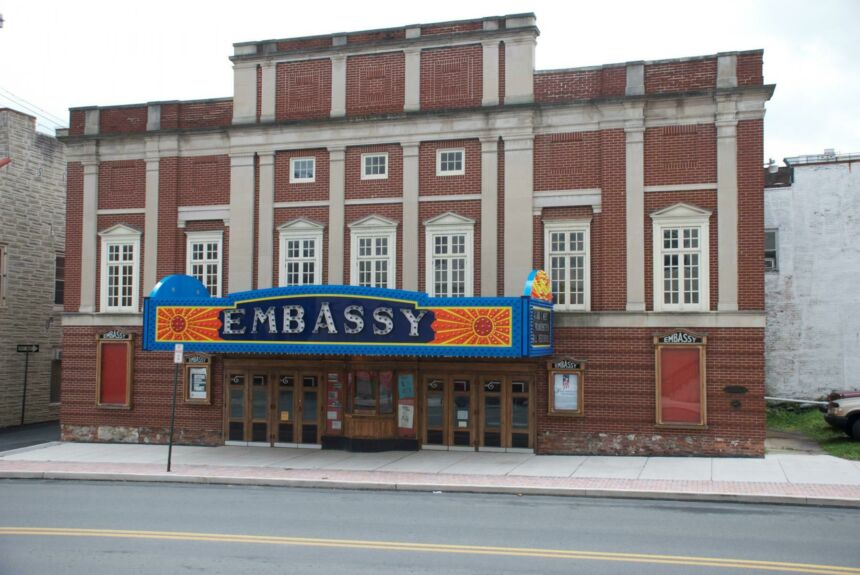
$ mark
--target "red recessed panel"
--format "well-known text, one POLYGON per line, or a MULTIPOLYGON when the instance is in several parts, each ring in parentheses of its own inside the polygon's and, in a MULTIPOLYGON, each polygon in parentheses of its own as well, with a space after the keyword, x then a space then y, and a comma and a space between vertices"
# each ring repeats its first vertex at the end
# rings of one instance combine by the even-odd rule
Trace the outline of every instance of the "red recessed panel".
POLYGON ((102 343, 101 348, 100 387, 100 403, 124 405, 127 403, 126 394, 128 367, 128 356, 129 346, 125 343, 102 343))
POLYGON ((700 353, 698 349, 673 349, 664 347, 661 351, 661 391, 662 423, 688 423, 697 424, 701 423, 701 416, 700 353))

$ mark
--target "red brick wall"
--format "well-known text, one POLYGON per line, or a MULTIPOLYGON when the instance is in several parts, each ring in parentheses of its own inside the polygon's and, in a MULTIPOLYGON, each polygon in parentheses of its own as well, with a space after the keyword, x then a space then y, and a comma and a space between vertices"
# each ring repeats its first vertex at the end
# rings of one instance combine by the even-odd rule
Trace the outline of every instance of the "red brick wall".
POLYGON ((716 129, 714 124, 697 124, 693 125, 670 126, 655 128, 647 128, 645 132, 644 156, 645 164, 645 186, 709 183, 716 182, 717 176, 716 143, 716 129))
POLYGON ((752 54, 743 54, 737 56, 737 64, 736 71, 738 86, 742 86, 759 85, 763 84, 762 65, 762 53, 754 53, 752 54))
POLYGON ((481 194, 481 145, 478 139, 472 140, 455 140, 424 142, 419 145, 419 192, 421 196, 468 194, 481 194), (464 148, 464 175, 457 175, 437 176, 436 168, 437 164, 437 150, 444 149, 457 149, 464 148))
POLYGON ((684 62, 674 61, 664 63, 646 64, 645 69, 645 90, 647 94, 671 93, 713 89, 716 83, 717 65, 716 56, 707 59, 693 60, 684 62))
POLYGON ((124 161, 105 161, 100 163, 99 167, 98 190, 98 209, 145 208, 145 162, 141 160, 126 160, 124 161))
POLYGON ((64 312, 75 312, 79 310, 80 298, 82 234, 83 208, 83 187, 84 173, 82 164, 77 162, 69 162, 67 170, 66 220, 65 257, 66 270, 65 274, 64 303, 64 312))
MULTIPOLYGON (((145 216, 141 214, 123 214, 121 215, 103 215, 97 216, 97 231, 102 232, 118 224, 123 224, 141 232, 138 268, 138 309, 142 310, 143 297, 148 294, 148 290, 152 287, 143 285, 143 271, 145 264, 145 237, 143 233, 145 225, 145 216)), ((101 273, 102 251, 101 238, 98 238, 96 244, 96 280, 95 284, 96 310, 103 311, 101 304, 101 273)))
POLYGON ((738 197, 738 268, 739 310, 764 310, 764 215, 763 172, 761 168, 763 153, 763 120, 745 120, 738 122, 737 131, 738 197))
POLYGON ((262 66, 258 64, 256 70, 256 102, 255 117, 257 122, 260 122, 262 111, 262 78, 263 74, 262 70, 262 66))
POLYGON ((499 138, 498 142, 497 171, 497 188, 498 192, 497 205, 497 274, 498 277, 496 287, 498 296, 504 295, 504 256, 505 252, 504 248, 505 202, 505 148, 503 138, 499 138))
POLYGON ((82 110, 73 110, 70 112, 69 133, 70 136, 84 135, 86 113, 82 110))
POLYGON ((191 206, 229 204, 230 200, 230 160, 228 155, 184 157, 179 160, 178 201, 178 206, 191 206))
POLYGON ((420 102, 422 110, 479 107, 482 102, 482 80, 483 50, 480 44, 450 48, 429 49, 421 51, 421 69, 420 102))
POLYGON ((294 120, 328 118, 331 110, 331 62, 328 58, 308 61, 281 63, 277 64, 276 73, 276 120, 294 120))
POLYGON ((574 189, 583 188, 596 188, 600 186, 601 164, 600 132, 592 131, 534 136, 534 191, 574 189))
POLYGON ((345 199, 360 199, 402 196, 403 178, 403 165, 402 148, 394 143, 387 145, 359 146, 346 148, 345 159, 345 199), (367 153, 381 153, 388 152, 388 177, 383 179, 372 179, 362 180, 361 176, 363 168, 361 156, 367 153))
POLYGON ((287 40, 277 42, 276 46, 278 51, 284 51, 299 50, 319 48, 331 47, 332 43, 331 37, 325 36, 326 37, 321 37, 287 40))
POLYGON ((279 285, 280 239, 278 227, 295 219, 303 217, 325 226, 323 231, 322 274, 322 284, 328 283, 328 248, 329 244, 328 207, 313 207, 311 208, 278 208, 274 210, 274 223, 275 231, 273 236, 274 240, 273 251, 273 285, 279 285))
POLYGON ((99 115, 99 130, 100 134, 122 133, 139 133, 146 132, 148 111, 146 106, 140 107, 102 108, 99 115))
POLYGON ((404 247, 403 242, 403 221, 402 204, 382 204, 380 205, 350 205, 345 207, 344 246, 344 268, 343 272, 344 284, 348 285, 352 283, 351 266, 351 231, 348 225, 371 215, 377 215, 397 222, 396 238, 395 287, 402 290, 402 275, 404 247))
POLYGON ((179 105, 179 109, 178 128, 183 129, 222 127, 228 126, 232 124, 233 105, 232 101, 215 102, 184 103, 179 105))
POLYGON ((539 103, 551 103, 603 97, 617 97, 624 96, 626 89, 626 67, 622 66, 584 70, 569 70, 539 73, 534 75, 534 93, 535 101, 539 103))
POLYGON ((347 116, 354 116, 389 113, 399 113, 403 111, 405 94, 405 56, 402 51, 384 54, 351 56, 347 59, 346 104, 347 116))
POLYGON ((329 199, 329 152, 325 149, 310 149, 308 150, 292 150, 288 152, 277 152, 275 156, 275 180, 274 185, 275 193, 274 202, 301 201, 324 201, 329 199), (315 181, 303 183, 290 183, 290 158, 307 157, 315 157, 315 181))
POLYGON ((449 34, 481 30, 483 29, 483 21, 478 21, 476 22, 457 23, 447 24, 439 24, 424 26, 421 27, 421 36, 425 36, 441 34, 449 34))
POLYGON ((419 246, 418 250, 419 284, 419 291, 425 291, 426 282, 426 244, 425 240, 426 230, 424 222, 437 216, 450 212, 475 220, 474 229, 473 258, 473 294, 478 296, 481 292, 481 252, 480 248, 481 234, 481 206, 479 200, 462 201, 424 202, 419 204, 419 246))
POLYGON ((626 309, 626 181, 624 170, 619 168, 626 165, 626 138, 623 129, 601 130, 601 200, 602 212, 596 220, 598 236, 592 235, 593 243, 600 243, 599 251, 602 262, 600 293, 592 292, 592 310, 620 311, 626 309))
POLYGON ((388 40, 396 40, 405 38, 405 29, 401 29, 397 30, 385 30, 374 32, 351 34, 347 35, 347 44, 351 45, 360 44, 366 44, 382 42, 388 40))
POLYGON ((710 310, 716 310, 718 299, 718 228, 717 195, 715 190, 709 191, 681 192, 650 192, 645 194, 644 234, 645 262, 644 266, 646 309, 653 312, 653 221, 650 214, 658 210, 680 203, 684 203, 712 211, 709 221, 709 270, 710 310))
POLYGON ((557 328, 555 332, 555 349, 558 356, 573 356, 587 361, 584 385, 584 417, 549 416, 545 371, 537 386, 537 451, 543 453, 598 453, 618 455, 688 455, 693 453, 705 455, 763 455, 765 430, 764 379, 764 334, 762 329, 709 329, 706 356, 707 429, 692 430, 656 427, 656 389, 654 336, 672 330, 584 328, 557 328), (750 391, 744 395, 730 395, 723 390, 726 385, 743 385, 750 391), (741 401, 739 408, 731 407, 731 400, 741 401))
POLYGON ((499 80, 498 84, 499 98, 499 105, 504 105, 505 101, 505 90, 506 86, 505 81, 505 42, 499 42, 499 80))
MULTIPOLYGON (((134 348, 132 398, 132 406, 130 410, 96 406, 96 336, 110 330, 114 327, 92 328, 64 327, 63 332, 63 363, 62 367, 63 399, 60 411, 63 439, 98 440, 97 426, 107 426, 138 429, 140 443, 166 443, 170 423, 171 403, 173 369, 168 352, 144 352, 141 348, 141 328, 118 326, 122 331, 134 333, 134 348)), ((212 405, 186 404, 183 399, 183 390, 180 384, 177 390, 175 442, 186 443, 220 444, 222 440, 223 396, 222 382, 223 376, 221 359, 215 357, 212 366, 212 405)))

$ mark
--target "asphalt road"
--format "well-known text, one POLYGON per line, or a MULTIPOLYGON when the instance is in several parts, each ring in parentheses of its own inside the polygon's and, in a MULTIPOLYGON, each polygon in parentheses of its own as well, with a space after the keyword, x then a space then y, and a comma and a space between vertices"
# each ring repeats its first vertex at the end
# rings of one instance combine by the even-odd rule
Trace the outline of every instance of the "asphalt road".
POLYGON ((860 512, 849 509, 458 494, 339 491, 282 488, 31 481, 0 481, 0 573, 21 575, 53 573, 97 575, 196 573, 241 575, 254 573, 401 574, 430 573, 459 574, 566 574, 811 573, 845 575, 860 575, 860 512))

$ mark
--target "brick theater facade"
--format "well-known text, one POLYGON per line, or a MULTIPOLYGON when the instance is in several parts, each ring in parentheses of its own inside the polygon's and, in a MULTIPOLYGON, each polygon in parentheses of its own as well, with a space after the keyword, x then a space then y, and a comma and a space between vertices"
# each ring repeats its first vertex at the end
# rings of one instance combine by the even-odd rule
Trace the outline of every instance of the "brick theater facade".
POLYGON ((533 69, 538 31, 532 13, 344 34, 236 44, 233 98, 72 109, 67 135, 68 187, 61 427, 64 440, 166 443, 170 416, 173 353, 143 350, 143 299, 166 275, 187 274, 199 278, 214 297, 281 286, 356 286, 427 293, 432 297, 518 298, 531 269, 546 269, 554 296, 552 357, 512 359, 304 354, 208 353, 206 402, 179 391, 175 437, 187 444, 259 443, 351 448, 330 438, 399 438, 388 447, 532 450, 538 453, 709 455, 764 455, 763 115, 774 86, 762 84, 762 51, 729 52, 708 56, 545 71, 533 69), (414 422, 395 418, 406 392, 389 386, 408 374, 414 385, 414 422), (328 409, 341 388, 345 392, 342 421, 328 409), (108 362, 127 373, 118 385, 108 362))

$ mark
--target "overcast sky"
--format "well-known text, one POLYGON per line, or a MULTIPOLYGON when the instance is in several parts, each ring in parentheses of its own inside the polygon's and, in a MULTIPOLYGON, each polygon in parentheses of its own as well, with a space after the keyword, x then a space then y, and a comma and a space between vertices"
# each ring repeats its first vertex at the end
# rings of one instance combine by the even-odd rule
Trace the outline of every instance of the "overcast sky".
POLYGON ((232 95, 232 68, 228 59, 234 42, 303 36, 534 11, 540 31, 536 55, 537 69, 563 68, 638 60, 671 58, 764 48, 764 83, 777 85, 774 97, 767 105, 764 159, 820 153, 827 147, 842 153, 860 152, 860 0, 815 0, 675 2, 657 0, 584 2, 568 0, 437 0, 433 2, 399 1, 223 2, 218 0, 72 1, 0 0, 0 12, 5 20, 0 35, 0 105, 28 111, 23 106, 36 106, 42 110, 40 124, 54 128, 58 120, 68 125, 68 107, 224 97, 232 95))

